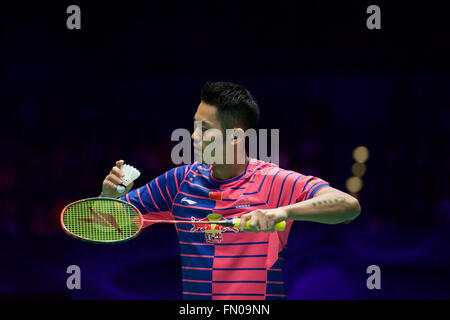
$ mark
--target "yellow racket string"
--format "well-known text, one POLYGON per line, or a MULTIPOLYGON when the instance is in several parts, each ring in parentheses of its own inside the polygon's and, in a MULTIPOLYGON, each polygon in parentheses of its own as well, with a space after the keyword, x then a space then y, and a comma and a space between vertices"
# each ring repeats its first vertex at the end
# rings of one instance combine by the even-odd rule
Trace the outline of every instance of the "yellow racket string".
POLYGON ((73 204, 67 208, 64 214, 63 219, 64 224, 68 232, 75 236, 85 240, 99 242, 113 242, 126 240, 135 236, 140 231, 140 219, 139 215, 131 205, 114 199, 99 199, 91 200, 87 199, 73 204))

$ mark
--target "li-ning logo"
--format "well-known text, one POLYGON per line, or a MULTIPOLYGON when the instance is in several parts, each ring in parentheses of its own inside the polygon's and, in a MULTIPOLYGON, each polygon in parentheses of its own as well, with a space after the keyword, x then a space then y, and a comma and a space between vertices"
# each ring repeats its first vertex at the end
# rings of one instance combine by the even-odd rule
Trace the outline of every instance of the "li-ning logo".
POLYGON ((113 215, 112 215, 108 213, 99 212, 95 212, 92 208, 93 207, 89 207, 90 210, 93 217, 94 218, 78 218, 79 221, 81 221, 99 225, 107 227, 113 227, 117 230, 116 231, 122 234, 122 231, 116 221, 113 215))
POLYGON ((181 200, 182 203, 183 201, 186 202, 191 205, 194 204, 198 203, 196 202, 191 200, 186 197, 183 197, 181 200))

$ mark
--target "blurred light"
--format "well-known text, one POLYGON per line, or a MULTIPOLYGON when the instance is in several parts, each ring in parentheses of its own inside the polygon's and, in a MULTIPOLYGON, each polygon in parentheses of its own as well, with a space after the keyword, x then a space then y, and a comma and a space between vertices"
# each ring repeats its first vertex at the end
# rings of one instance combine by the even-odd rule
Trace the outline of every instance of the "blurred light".
POLYGON ((369 151, 367 147, 363 146, 358 146, 360 147, 355 148, 353 152, 353 157, 355 160, 356 161, 360 163, 363 163, 367 161, 369 157, 369 151))
POLYGON ((362 177, 365 174, 366 170, 366 164, 357 162, 353 164, 351 170, 354 176, 358 177, 362 177))
POLYGON ((361 178, 352 176, 354 177, 352 177, 348 178, 346 182, 346 187, 348 191, 352 193, 356 193, 360 191, 363 185, 361 178))

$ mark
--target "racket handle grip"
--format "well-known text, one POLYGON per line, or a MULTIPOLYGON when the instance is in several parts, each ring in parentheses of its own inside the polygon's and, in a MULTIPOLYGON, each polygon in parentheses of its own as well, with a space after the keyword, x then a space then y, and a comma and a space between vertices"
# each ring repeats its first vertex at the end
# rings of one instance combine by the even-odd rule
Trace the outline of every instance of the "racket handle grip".
MULTIPOLYGON (((275 230, 282 231, 285 229, 286 225, 286 221, 283 221, 276 223, 274 227, 275 230)), ((240 224, 240 218, 235 218, 235 223, 233 227, 235 228, 239 228, 240 224)), ((245 224, 244 230, 248 230, 250 228, 249 226, 249 222, 251 221, 246 221, 246 226, 245 224)))

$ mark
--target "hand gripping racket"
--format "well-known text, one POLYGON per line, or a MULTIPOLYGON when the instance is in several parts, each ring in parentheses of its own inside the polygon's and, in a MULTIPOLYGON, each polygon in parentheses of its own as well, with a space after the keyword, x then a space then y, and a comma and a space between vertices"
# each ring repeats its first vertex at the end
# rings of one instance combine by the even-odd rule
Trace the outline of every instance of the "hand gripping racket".
MULTIPOLYGON (((223 221, 195 221, 161 220, 149 220, 145 219, 136 207, 129 203, 115 198, 88 198, 71 203, 64 208, 61 214, 60 220, 63 230, 69 235, 75 238, 94 243, 117 243, 127 241, 133 239, 140 233, 144 226, 144 222, 151 223, 169 223, 200 224, 219 224, 236 228, 239 228, 240 222, 239 218, 223 221)), ((275 230, 283 231, 286 225, 286 221, 282 221, 275 224, 275 230)), ((249 221, 247 221, 245 229, 249 229, 249 221)))

